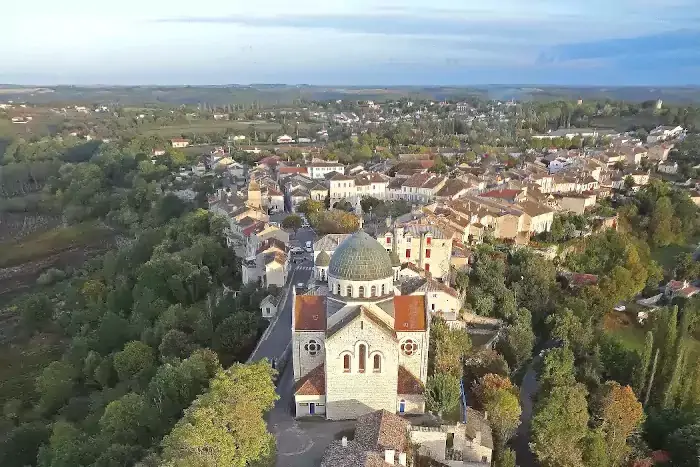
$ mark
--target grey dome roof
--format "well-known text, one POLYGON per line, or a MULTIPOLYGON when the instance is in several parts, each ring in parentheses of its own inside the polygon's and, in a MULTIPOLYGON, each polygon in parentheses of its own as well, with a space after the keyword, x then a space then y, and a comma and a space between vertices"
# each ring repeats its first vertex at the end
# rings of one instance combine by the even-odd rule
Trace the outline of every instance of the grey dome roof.
POLYGON ((366 233, 360 230, 343 241, 334 252, 330 262, 328 274, 340 279, 360 281, 369 281, 393 277, 393 271, 389 254, 382 245, 366 233))
POLYGON ((331 259, 329 255, 325 251, 321 251, 317 256, 315 262, 316 266, 323 267, 328 267, 331 259))
POLYGON ((390 254, 391 263, 393 267, 396 267, 401 266, 401 262, 398 256, 395 252, 392 251, 390 254))

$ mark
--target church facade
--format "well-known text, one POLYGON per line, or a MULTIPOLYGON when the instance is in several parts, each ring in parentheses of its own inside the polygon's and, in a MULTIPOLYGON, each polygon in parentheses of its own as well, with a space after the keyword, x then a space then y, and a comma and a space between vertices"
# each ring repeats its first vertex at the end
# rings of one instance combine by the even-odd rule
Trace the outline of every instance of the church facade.
POLYGON ((400 295, 394 284, 396 269, 386 248, 362 230, 342 240, 332 255, 323 279, 327 284, 328 292, 324 295, 294 295, 292 325, 292 357, 293 361, 296 416, 324 415, 329 419, 354 419, 362 415, 381 409, 397 413, 421 413, 425 410, 424 388, 427 377, 430 320, 425 295, 400 295))

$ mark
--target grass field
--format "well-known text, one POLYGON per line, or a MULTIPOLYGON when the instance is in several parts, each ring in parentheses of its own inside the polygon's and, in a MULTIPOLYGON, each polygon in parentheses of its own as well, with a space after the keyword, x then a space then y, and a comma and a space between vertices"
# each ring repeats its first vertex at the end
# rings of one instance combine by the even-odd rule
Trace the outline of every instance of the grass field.
POLYGON ((11 241, 0 243, 0 269, 19 265, 44 258, 73 248, 97 244, 111 235, 111 231, 103 226, 87 223, 56 229, 27 236, 19 241, 11 241))
POLYGON ((659 263, 666 271, 670 271, 674 268, 676 256, 682 253, 692 253, 695 251, 698 244, 699 238, 693 238, 684 245, 678 245, 674 244, 663 247, 653 248, 651 251, 651 257, 659 263))

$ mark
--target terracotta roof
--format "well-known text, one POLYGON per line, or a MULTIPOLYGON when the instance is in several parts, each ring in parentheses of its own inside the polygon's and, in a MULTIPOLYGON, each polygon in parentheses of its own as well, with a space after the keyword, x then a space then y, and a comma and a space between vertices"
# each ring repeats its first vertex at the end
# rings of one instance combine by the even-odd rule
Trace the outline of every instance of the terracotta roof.
POLYGON ((394 296, 394 302, 395 324, 394 329, 397 331, 426 331, 425 302, 425 297, 420 295, 418 296, 394 296))
POLYGON ((379 410, 358 417, 355 432, 354 441, 364 446, 369 449, 383 451, 386 449, 392 449, 398 452, 406 452, 406 447, 407 433, 410 426, 408 422, 396 414, 383 410, 379 410))
POLYGON ((398 369, 397 395, 410 394, 424 394, 424 387, 421 381, 402 365, 398 369))
POLYGON ((297 381, 294 386, 296 396, 297 395, 325 395, 326 391, 325 384, 325 368, 324 364, 321 364, 308 373, 297 381))
POLYGON ((495 190, 483 193, 479 196, 491 198, 514 199, 520 192, 520 190, 512 189, 505 189, 501 190, 495 190))
POLYGON ((279 167, 279 172, 280 174, 299 173, 303 174, 304 173, 308 173, 308 172, 307 168, 303 167, 279 167))
POLYGON ((313 295, 297 295, 295 299, 294 310, 294 331, 323 331, 326 327, 326 317, 325 313, 326 297, 313 295))

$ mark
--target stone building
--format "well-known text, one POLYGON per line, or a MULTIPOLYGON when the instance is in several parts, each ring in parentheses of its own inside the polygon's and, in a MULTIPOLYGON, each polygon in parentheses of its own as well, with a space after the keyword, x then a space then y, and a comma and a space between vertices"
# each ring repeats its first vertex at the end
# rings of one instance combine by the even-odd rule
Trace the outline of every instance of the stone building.
POLYGON ((429 319, 425 295, 401 295, 394 287, 394 269, 390 255, 384 246, 361 230, 343 240, 328 260, 325 253, 316 258, 329 292, 325 295, 299 295, 294 297, 292 321, 292 352, 295 386, 296 416, 325 415, 329 419, 354 419, 364 414, 383 409, 393 413, 422 413, 425 407, 424 386, 426 381, 429 340, 429 319))

